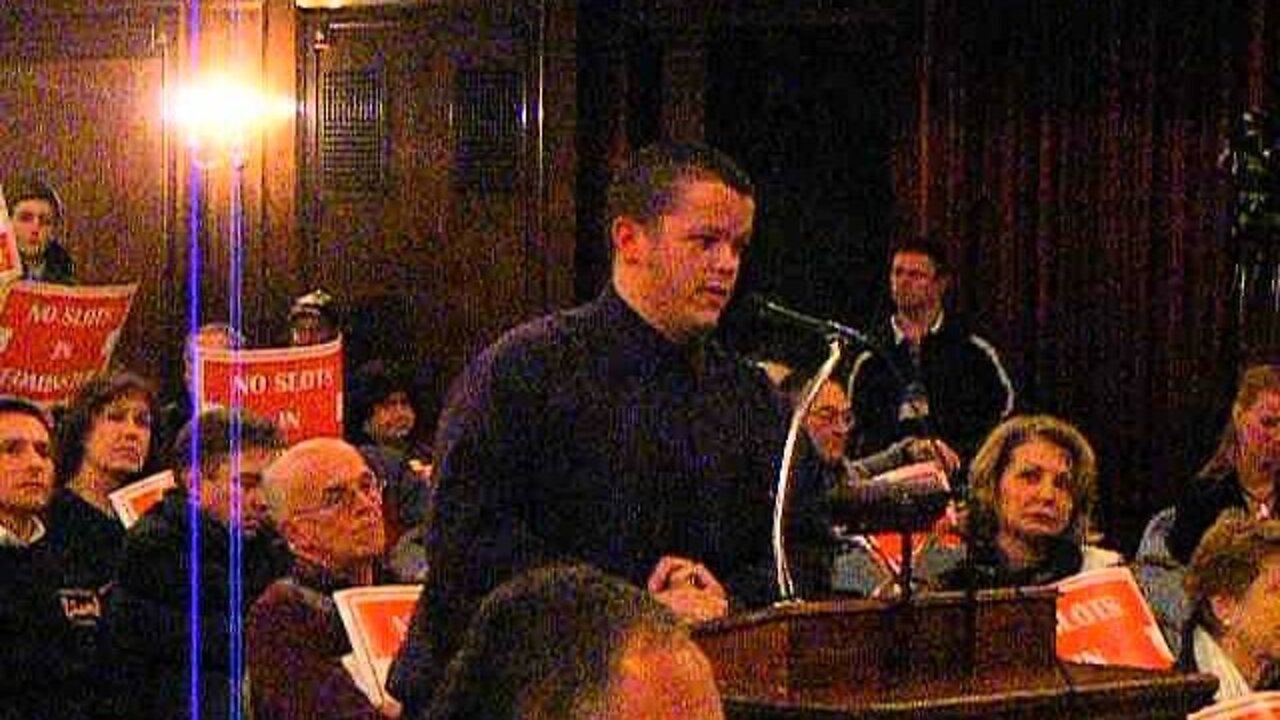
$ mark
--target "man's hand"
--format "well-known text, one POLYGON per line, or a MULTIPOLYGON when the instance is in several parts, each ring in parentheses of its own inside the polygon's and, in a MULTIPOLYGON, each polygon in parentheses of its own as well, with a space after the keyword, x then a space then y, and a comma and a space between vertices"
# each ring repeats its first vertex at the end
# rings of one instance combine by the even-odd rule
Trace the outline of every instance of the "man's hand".
POLYGON ((690 559, 673 556, 663 556, 648 579, 647 588, 652 595, 679 617, 687 621, 698 622, 726 616, 728 609, 727 593, 708 568, 690 559))
POLYGON ((913 438, 907 448, 908 457, 915 462, 933 461, 939 464, 945 473, 950 475, 958 470, 960 463, 960 459, 958 455, 953 449, 940 439, 934 438, 913 438))

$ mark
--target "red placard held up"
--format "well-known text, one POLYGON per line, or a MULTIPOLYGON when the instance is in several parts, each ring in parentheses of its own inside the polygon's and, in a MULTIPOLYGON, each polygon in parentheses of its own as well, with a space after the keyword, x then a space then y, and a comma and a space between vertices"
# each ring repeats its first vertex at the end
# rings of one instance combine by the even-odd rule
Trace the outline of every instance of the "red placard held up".
POLYGON ((16 395, 44 405, 66 403, 84 383, 107 368, 136 291, 136 284, 112 286, 70 286, 23 281, 8 286, 0 311, 0 394, 16 395))
POLYGON ((375 703, 380 705, 388 696, 386 684, 391 664, 406 637, 422 589, 422 585, 382 585, 349 588, 335 592, 333 598, 351 642, 356 662, 353 674, 375 703))
POLYGON ((243 350, 201 349, 198 354, 200 366, 199 406, 204 409, 216 406, 230 407, 237 406, 276 422, 289 444, 313 437, 343 435, 343 360, 342 343, 340 338, 328 343, 298 347, 243 350))
POLYGON ((1065 660, 1090 664, 1115 665, 1164 670, 1172 667, 1174 659, 1160 632, 1154 617, 1129 569, 1125 567, 1108 567, 1089 571, 1064 579, 1058 583, 1056 646, 1058 656, 1065 660))

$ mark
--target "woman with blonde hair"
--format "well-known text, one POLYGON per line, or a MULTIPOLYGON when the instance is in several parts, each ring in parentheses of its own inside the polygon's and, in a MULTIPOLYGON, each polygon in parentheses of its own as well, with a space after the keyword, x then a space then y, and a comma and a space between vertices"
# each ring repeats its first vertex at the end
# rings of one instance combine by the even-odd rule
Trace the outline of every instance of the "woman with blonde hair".
POLYGON ((1173 522, 1168 537, 1168 550, 1179 563, 1187 564, 1202 536, 1226 508, 1240 508, 1253 517, 1268 519, 1277 515, 1277 476, 1280 472, 1280 364, 1250 366, 1242 375, 1228 422, 1224 428, 1217 450, 1200 471, 1176 506, 1173 522))
MULTIPOLYGON (((969 547, 976 584, 988 587, 1048 584, 1088 569, 1119 563, 1119 554, 1087 545, 1088 525, 1096 495, 1096 458, 1090 443, 1074 425, 1050 415, 1025 415, 1009 418, 994 429, 982 444, 969 467, 971 500, 968 510, 969 547)), ((965 567, 944 573, 939 584, 946 588, 964 587, 968 581, 965 567)))

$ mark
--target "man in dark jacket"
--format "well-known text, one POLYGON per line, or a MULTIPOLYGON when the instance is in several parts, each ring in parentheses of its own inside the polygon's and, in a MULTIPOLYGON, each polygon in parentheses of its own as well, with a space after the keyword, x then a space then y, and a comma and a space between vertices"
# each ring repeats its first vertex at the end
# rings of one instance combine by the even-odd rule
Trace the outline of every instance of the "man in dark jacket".
POLYGON ((860 443, 852 455, 859 456, 880 450, 907 436, 939 437, 960 454, 966 464, 988 432, 1013 410, 1015 398, 1014 388, 993 345, 968 329, 960 319, 944 311, 944 301, 951 275, 944 248, 929 239, 920 238, 897 245, 892 255, 889 286, 896 311, 872 330, 882 354, 865 351, 855 359, 849 383, 854 415, 854 435, 860 443))
MULTIPOLYGON (((41 408, 16 398, 0 397, 0 720, 51 718, 74 720, 91 717, 96 629, 101 612, 96 589, 76 586, 73 558, 43 523, 41 515, 47 507, 55 484, 51 449, 51 421, 41 408)), ((64 538, 74 533, 73 527, 59 536, 64 538)))
POLYGON ((61 284, 75 284, 75 268, 71 257, 55 235, 62 225, 64 209, 61 199, 53 187, 38 178, 25 177, 6 187, 7 200, 23 268, 23 279, 61 284))
POLYGON ((199 717, 208 720, 229 717, 233 706, 245 706, 243 655, 240 633, 246 608, 267 585, 288 570, 288 554, 278 536, 267 527, 267 509, 259 487, 263 471, 284 446, 279 430, 269 421, 220 409, 205 411, 180 431, 173 450, 179 487, 171 491, 128 532, 117 581, 104 619, 108 667, 115 673, 111 712, 115 717, 171 719, 192 717, 191 703, 200 703, 199 717), (233 574, 233 556, 241 560, 241 570, 233 574), (233 549, 238 534, 242 544, 238 553, 233 549), (199 651, 192 653, 193 635, 199 651), (192 545, 200 548, 193 558, 192 545))
MULTIPOLYGON (((754 221, 754 193, 749 178, 726 156, 700 145, 656 145, 640 151, 610 187, 610 240, 614 255, 611 282, 594 302, 533 321, 512 330, 478 357, 455 384, 438 430, 434 496, 428 522, 426 583, 411 629, 391 672, 391 693, 405 704, 406 717, 421 717, 481 598, 508 578, 538 566, 569 561, 589 564, 641 587, 683 620, 698 621, 724 616, 730 609, 766 606, 781 594, 770 543, 774 488, 787 429, 785 406, 764 375, 710 338, 732 294, 754 221)), ((827 537, 817 472, 800 468, 791 494, 789 540, 820 547, 827 537)), ((797 574, 800 595, 823 591, 826 569, 797 574)))

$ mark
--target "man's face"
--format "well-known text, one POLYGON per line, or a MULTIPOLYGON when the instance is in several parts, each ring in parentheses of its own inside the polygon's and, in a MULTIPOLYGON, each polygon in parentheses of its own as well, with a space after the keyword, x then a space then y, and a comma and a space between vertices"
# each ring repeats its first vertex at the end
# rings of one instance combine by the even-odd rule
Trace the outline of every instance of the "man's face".
MULTIPOLYGON (((239 470, 241 510, 241 526, 246 536, 255 534, 267 524, 269 511, 261 486, 264 468, 278 455, 275 450, 249 447, 241 450, 239 460, 239 470)), ((199 506, 224 525, 230 526, 233 502, 232 462, 230 458, 224 458, 216 467, 213 473, 201 476, 199 506)))
POLYGON ((1280 554, 1273 553, 1264 557, 1259 574, 1240 598, 1225 597, 1215 600, 1214 608, 1227 626, 1227 633, 1232 634, 1248 653, 1265 661, 1273 663, 1280 660, 1280 600, 1280 554))
POLYGON ((384 443, 404 440, 412 430, 416 420, 416 415, 407 394, 402 391, 395 391, 372 407, 365 430, 375 442, 384 443))
POLYGON ((690 720, 722 720, 724 716, 720 696, 709 661, 692 640, 657 643, 634 642, 625 650, 610 688, 609 720, 662 720, 668 718, 682 718, 690 720))
POLYGON ((743 253, 749 241, 753 225, 754 201, 716 180, 687 180, 677 184, 671 204, 667 212, 647 225, 625 217, 615 220, 615 240, 619 260, 636 280, 642 315, 670 340, 684 342, 714 329, 734 290, 743 253))
POLYGON ((0 518, 34 516, 46 507, 53 491, 54 477, 49 433, 40 421, 24 413, 8 412, 0 414, 0 518))
POLYGON ((381 491, 376 477, 358 452, 342 442, 320 448, 311 460, 295 470, 305 476, 288 481, 287 517, 280 527, 292 546, 310 560, 331 569, 345 569, 378 556, 384 550, 385 534, 381 512, 381 491))
POLYGON ((11 215, 18 247, 23 256, 31 257, 40 255, 48 245, 58 222, 54 207, 47 201, 40 199, 26 199, 14 204, 11 215))
POLYGON ((898 312, 932 312, 940 309, 947 282, 945 276, 940 275, 932 259, 924 253, 906 251, 897 253, 893 256, 890 277, 890 288, 893 301, 898 312))
POLYGON ((110 475, 125 476, 141 471, 148 455, 152 432, 152 418, 149 404, 144 396, 133 394, 118 397, 101 408, 95 416, 85 440, 84 462, 110 475))
POLYGON ((852 420, 850 404, 845 392, 838 383, 829 380, 824 383, 806 417, 806 428, 815 446, 824 462, 833 463, 843 455, 852 420))
POLYGON ((290 340, 292 345, 297 346, 313 345, 328 342, 334 339, 337 334, 335 329, 327 320, 317 313, 302 313, 294 316, 290 323, 290 340))
POLYGON ((1035 542, 1062 535, 1071 523, 1073 512, 1073 501, 1070 491, 1070 457, 1064 449, 1046 439, 1035 437, 1013 449, 1008 465, 999 480, 996 497, 999 532, 1013 537, 1023 542, 1035 542))

